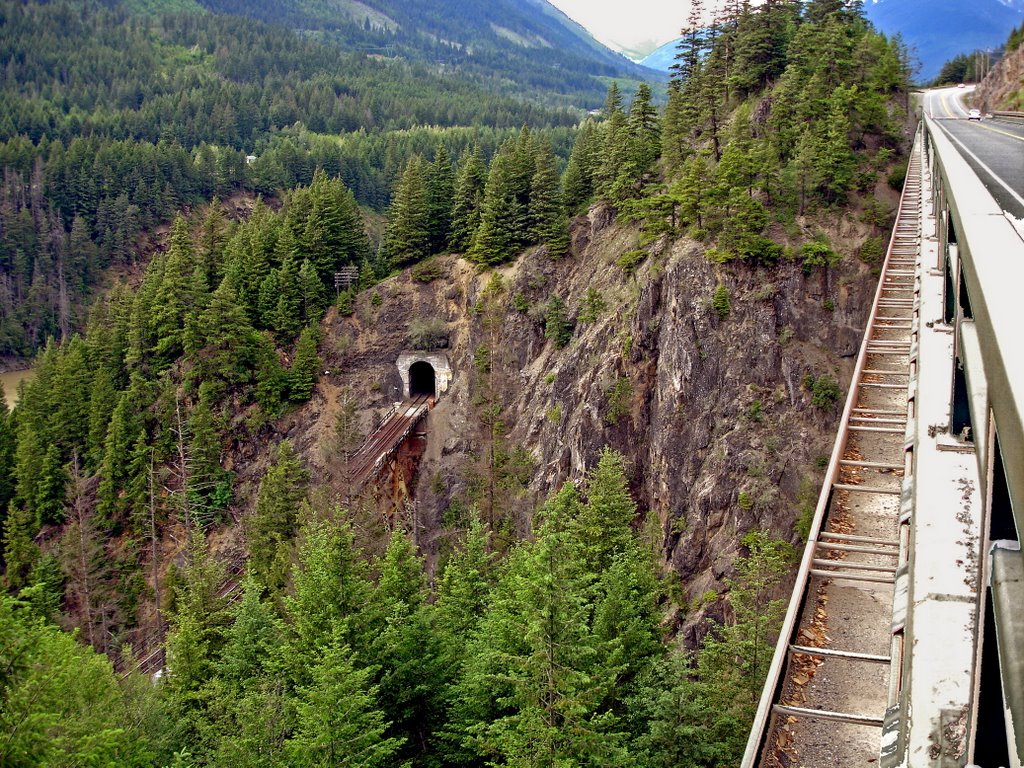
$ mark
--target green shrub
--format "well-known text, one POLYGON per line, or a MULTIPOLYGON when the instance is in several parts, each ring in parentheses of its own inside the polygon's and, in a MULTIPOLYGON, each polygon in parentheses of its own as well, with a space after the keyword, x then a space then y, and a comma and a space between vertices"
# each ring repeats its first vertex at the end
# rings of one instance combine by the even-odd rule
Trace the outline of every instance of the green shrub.
POLYGON ((648 255, 646 251, 639 249, 627 251, 620 255, 617 261, 618 266, 628 275, 632 275, 638 267, 648 255))
POLYGON ((567 345, 572 338, 573 330, 573 325, 568 316, 565 303, 559 296, 555 295, 550 298, 547 304, 545 314, 545 336, 553 341, 558 349, 567 345))
POLYGON ((861 260, 865 263, 871 265, 877 265, 881 263, 885 254, 885 241, 882 237, 876 236, 871 236, 866 239, 859 249, 858 253, 861 260))
POLYGON ((831 312, 835 310, 835 301, 831 298, 826 298, 823 302, 823 308, 827 311, 831 312))
POLYGON ((371 297, 371 304, 375 307, 380 307, 383 302, 383 298, 381 294, 376 290, 371 297))
POLYGON ((512 299, 512 305, 515 310, 522 313, 527 313, 530 307, 530 302, 522 292, 516 292, 512 299))
POLYGON ((562 407, 560 403, 557 403, 546 411, 546 418, 552 423, 557 424, 561 421, 562 415, 562 407))
POLYGON ((729 293, 727 288, 723 284, 719 283, 714 292, 712 300, 712 306, 721 320, 725 320, 729 315, 731 310, 729 293))
POLYGON ((747 419, 753 422, 761 422, 763 418, 763 402, 759 399, 755 399, 748 408, 746 414, 747 419))
POLYGON ((907 167, 907 163, 902 163, 893 168, 887 176, 887 182, 891 189, 898 191, 902 190, 906 179, 907 167))
POLYGON ((353 314, 355 306, 353 292, 349 290, 340 292, 336 304, 339 315, 346 317, 353 314))
POLYGON ((813 479, 805 476, 801 481, 797 495, 798 512, 794 524, 794 530, 805 543, 809 536, 817 503, 818 493, 818 488, 813 479))
POLYGON ((409 341, 413 348, 423 350, 444 348, 448 346, 449 334, 447 324, 440 317, 431 317, 427 318, 415 318, 409 323, 408 330, 409 341))
POLYGON ((740 491, 738 497, 738 506, 744 510, 749 510, 753 508, 754 504, 753 498, 751 496, 747 491, 740 491))
POLYGON ((832 376, 828 374, 824 374, 818 377, 805 376, 804 383, 810 389, 812 405, 822 409, 831 409, 838 401, 841 391, 838 381, 832 376))
POLYGON ((808 274, 816 267, 831 267, 838 263, 840 259, 839 255, 835 253, 827 243, 816 240, 802 245, 800 253, 802 257, 802 268, 804 273, 808 274))
POLYGON ((583 323, 593 323, 603 313, 607 306, 606 302, 600 292, 593 287, 589 287, 584 297, 578 316, 578 320, 583 323))
POLYGON ((422 283, 429 283, 445 275, 444 267, 439 259, 435 257, 431 257, 414 265, 410 270, 410 274, 413 280, 422 283))
POLYGON ((715 247, 705 250, 705 255, 709 262, 717 264, 722 264, 733 260, 738 257, 736 255, 727 249, 715 247))
POLYGON ((618 423, 621 418, 629 413, 633 390, 630 380, 626 377, 619 377, 606 393, 607 401, 607 409, 604 419, 607 423, 614 425, 618 423))

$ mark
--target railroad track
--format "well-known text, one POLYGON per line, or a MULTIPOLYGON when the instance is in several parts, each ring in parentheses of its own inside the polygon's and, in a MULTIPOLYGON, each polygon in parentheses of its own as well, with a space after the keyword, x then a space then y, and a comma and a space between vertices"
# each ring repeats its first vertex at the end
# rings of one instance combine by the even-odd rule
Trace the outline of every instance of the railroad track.
MULTIPOLYGON (((161 633, 154 633, 145 638, 137 650, 134 660, 121 655, 114 660, 114 670, 122 681, 135 671, 151 676, 166 666, 165 634, 161 633)), ((230 605, 242 597, 241 581, 245 562, 244 558, 236 557, 227 564, 227 577, 215 592, 216 597, 230 605)))
POLYGON ((911 460, 905 446, 913 441, 913 413, 919 316, 922 141, 918 138, 913 149, 898 214, 831 458, 791 600, 742 764, 743 768, 813 768, 878 764, 887 709, 895 701, 903 650, 904 609, 894 593, 904 589, 909 537, 909 501, 905 502, 904 481, 911 460))
POLYGON ((347 467, 351 493, 357 492, 376 472, 399 447, 421 420, 426 416, 431 404, 431 396, 422 395, 407 400, 389 414, 376 431, 371 434, 349 461, 347 467))

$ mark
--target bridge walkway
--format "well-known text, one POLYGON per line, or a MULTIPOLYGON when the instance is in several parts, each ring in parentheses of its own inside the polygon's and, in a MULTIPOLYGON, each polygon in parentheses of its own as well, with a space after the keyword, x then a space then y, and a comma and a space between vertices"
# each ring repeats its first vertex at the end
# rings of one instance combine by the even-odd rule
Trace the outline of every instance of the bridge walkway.
POLYGON ((913 405, 910 395, 916 365, 922 193, 921 184, 922 157, 919 140, 913 151, 903 195, 831 459, 794 590, 743 765, 747 768, 780 766, 814 768, 873 764, 878 759, 885 712, 893 698, 902 656, 902 628, 899 617, 893 617, 894 590, 907 557, 907 525, 901 525, 903 481, 908 461, 905 449, 913 405))

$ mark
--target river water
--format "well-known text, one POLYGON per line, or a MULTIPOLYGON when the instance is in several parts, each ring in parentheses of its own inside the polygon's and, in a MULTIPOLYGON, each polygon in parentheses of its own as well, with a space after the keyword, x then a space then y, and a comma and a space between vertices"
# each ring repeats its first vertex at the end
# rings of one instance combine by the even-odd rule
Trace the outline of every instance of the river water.
POLYGON ((2 383, 3 391, 8 407, 12 408, 17 400, 17 389, 22 380, 30 380, 35 377, 35 373, 34 369, 25 369, 23 370, 11 371, 0 373, 0 383, 2 383))

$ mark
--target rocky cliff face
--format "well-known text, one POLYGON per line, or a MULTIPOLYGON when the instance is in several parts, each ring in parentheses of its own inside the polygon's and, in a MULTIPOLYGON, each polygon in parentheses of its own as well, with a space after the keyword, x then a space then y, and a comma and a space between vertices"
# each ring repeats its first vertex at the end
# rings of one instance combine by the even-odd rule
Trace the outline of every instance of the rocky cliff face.
MULTIPOLYGON (((804 270, 797 260, 767 268, 710 264, 700 245, 691 241, 657 242, 632 276, 618 264, 620 255, 636 247, 638 232, 612 223, 611 211, 598 207, 574 223, 572 257, 552 261, 543 251, 530 252, 495 272, 482 272, 456 256, 439 260, 441 276, 426 285, 404 273, 363 294, 352 317, 329 316, 323 352, 328 371, 313 402, 295 418, 290 434, 327 481, 333 465, 329 454, 315 448, 329 436, 340 388, 350 387, 361 404, 365 425, 400 395, 397 355, 410 348, 409 325, 425 318, 441 318, 447 323, 453 384, 429 417, 427 452, 420 466, 413 517, 420 543, 430 555, 444 550, 446 531, 472 503, 483 511, 497 505, 503 526, 513 534, 527 533, 534 506, 562 483, 582 476, 606 444, 624 453, 631 463, 631 483, 643 517, 637 521, 681 580, 676 599, 689 601, 721 588, 745 531, 756 526, 797 542, 794 523, 802 505, 813 504, 843 398, 832 409, 813 406, 805 377, 832 374, 843 386, 849 379, 876 282, 867 266, 849 256, 835 267, 804 270), (564 349, 544 336, 543 310, 550 296, 561 296, 577 325, 564 349), (494 481, 489 405, 499 403, 504 467, 494 481), (727 315, 718 285, 729 295, 727 315), (519 448, 518 461, 507 458, 519 448)), ((851 222, 832 233, 834 243, 853 243, 863 234, 851 222)))
POLYGON ((975 105, 984 112, 996 110, 1024 111, 1024 46, 1003 58, 978 85, 973 95, 975 105))

